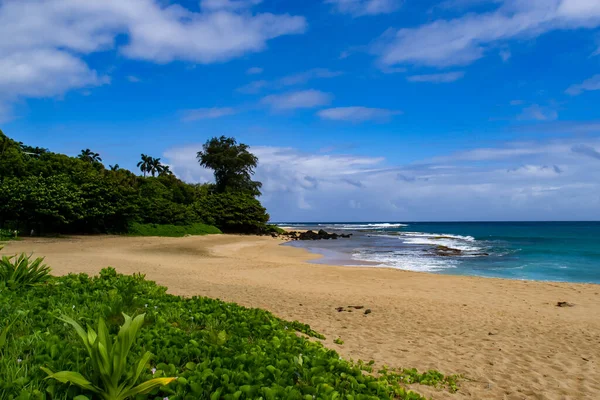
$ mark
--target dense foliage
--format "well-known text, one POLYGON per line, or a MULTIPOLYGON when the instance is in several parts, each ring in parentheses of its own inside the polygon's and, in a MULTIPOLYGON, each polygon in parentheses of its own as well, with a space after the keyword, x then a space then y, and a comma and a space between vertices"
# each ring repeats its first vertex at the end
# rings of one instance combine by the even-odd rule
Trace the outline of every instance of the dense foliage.
POLYGON ((248 193, 253 196, 260 195, 261 183, 251 179, 258 162, 258 158, 253 154, 248 151, 248 146, 241 143, 238 144, 235 139, 222 136, 219 138, 212 138, 203 145, 203 150, 197 153, 197 157, 201 166, 214 170, 216 183, 215 186, 217 191, 221 193, 228 192, 243 192, 248 193))
MULTIPOLYGON (((235 190, 230 187, 225 193, 220 191, 217 185, 196 185, 185 183, 173 175, 167 166, 162 165, 159 159, 144 155, 139 163, 140 171, 151 176, 139 176, 116 165, 106 169, 102 163, 100 155, 88 149, 82 151, 78 157, 72 157, 25 145, 9 138, 0 131, 0 229, 15 230, 28 234, 33 230, 36 234, 63 233, 112 233, 127 232, 134 223, 145 224, 190 225, 197 223, 212 224, 227 232, 253 233, 264 230, 269 217, 253 193, 244 189, 235 190), (240 222, 232 223, 232 218, 243 217, 240 222)), ((242 164, 246 162, 247 154, 241 152, 242 164)), ((212 162, 213 166, 218 173, 218 162, 212 162)))
POLYGON ((155 355, 140 373, 139 382, 162 377, 179 377, 164 388, 156 388, 148 395, 136 398, 161 399, 167 397, 171 400, 194 399, 423 399, 418 395, 403 389, 403 382, 421 382, 433 385, 445 384, 451 381, 435 371, 423 374, 414 371, 391 373, 383 371, 377 378, 367 373, 368 365, 354 365, 340 358, 336 352, 310 340, 307 336, 322 337, 301 323, 284 321, 263 310, 245 308, 238 305, 201 297, 185 298, 166 294, 166 289, 146 280, 140 275, 128 276, 118 275, 114 269, 107 268, 96 278, 84 274, 53 278, 46 284, 12 290, 0 289, 0 331, 4 337, 0 342, 0 399, 71 399, 79 395, 90 396, 91 392, 47 378, 41 367, 49 371, 74 371, 88 378, 97 373, 94 361, 71 325, 64 323, 65 316, 82 325, 95 326, 100 317, 106 322, 108 335, 115 336, 124 322, 123 313, 130 315, 145 314, 145 322, 136 341, 132 342, 128 364, 132 374, 147 351, 155 355))

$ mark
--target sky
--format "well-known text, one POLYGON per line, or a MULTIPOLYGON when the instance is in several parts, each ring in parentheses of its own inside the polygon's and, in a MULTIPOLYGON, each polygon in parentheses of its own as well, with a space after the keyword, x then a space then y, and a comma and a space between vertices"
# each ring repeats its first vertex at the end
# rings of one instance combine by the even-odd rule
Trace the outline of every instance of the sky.
POLYGON ((227 135, 249 145, 260 161, 255 177, 264 183, 261 200, 275 221, 433 221, 600 220, 600 0, 289 0, 0 0, 0 128, 11 138, 74 156, 87 147, 101 154, 106 166, 116 164, 135 171, 141 152, 162 159, 183 181, 210 182, 212 173, 199 167, 195 155, 209 137, 227 135))

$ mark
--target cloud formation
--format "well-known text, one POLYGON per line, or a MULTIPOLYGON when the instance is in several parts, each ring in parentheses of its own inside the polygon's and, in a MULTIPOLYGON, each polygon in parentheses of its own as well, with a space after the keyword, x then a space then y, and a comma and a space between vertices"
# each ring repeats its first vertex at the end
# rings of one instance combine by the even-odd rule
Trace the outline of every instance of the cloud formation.
POLYGON ((214 119, 232 115, 236 114, 238 112, 236 109, 229 107, 218 108, 217 106, 212 108, 203 108, 188 110, 184 110, 182 113, 182 121, 192 121, 204 119, 214 119))
MULTIPOLYGON (((476 148, 463 152, 448 154, 406 165, 389 165, 384 158, 344 154, 303 153, 291 148, 257 146, 250 148, 259 158, 256 178, 264 183, 262 200, 275 221, 349 220, 517 220, 540 220, 600 219, 600 183, 596 178, 600 172, 600 153, 595 149, 600 148, 600 139, 593 138, 584 143, 572 139, 547 142, 510 142, 494 148, 476 148), (355 213, 360 204, 360 214, 355 213)), ((191 181, 204 182, 212 180, 212 173, 199 167, 195 158, 198 145, 171 149, 164 155, 178 176, 191 181)))
POLYGON ((107 83, 108 78, 91 69, 83 59, 84 55, 115 48, 117 36, 122 36, 118 50, 125 57, 159 63, 166 63, 176 60, 204 63, 222 62, 248 53, 264 50, 268 40, 284 35, 303 33, 307 24, 303 17, 284 14, 259 13, 253 14, 243 10, 259 2, 251 0, 203 0, 201 12, 195 12, 176 4, 165 5, 160 0, 114 0, 92 1, 68 0, 5 0, 0 3, 0 102, 6 103, 24 97, 41 97, 58 96, 72 89, 96 86, 107 83))
POLYGON ((566 91, 566 93, 572 96, 576 96, 581 94, 586 91, 593 91, 600 90, 600 73, 586 80, 579 84, 575 84, 569 87, 566 91))
POLYGON ((378 108, 372 108, 357 106, 351 107, 342 107, 330 108, 319 111, 317 114, 320 118, 328 120, 347 121, 357 123, 368 121, 374 121, 385 122, 392 118, 393 116, 401 114, 401 111, 378 108))
POLYGON ((558 117, 558 112, 551 107, 544 107, 537 104, 532 105, 524 108, 521 113, 516 119, 523 120, 550 121, 556 120, 558 117))
POLYGON ((409 63, 439 67, 446 67, 456 65, 467 65, 484 56, 487 51, 506 40, 516 38, 533 38, 551 31, 561 29, 589 29, 600 26, 600 2, 593 0, 505 0, 496 11, 475 14, 469 13, 459 18, 447 20, 441 19, 414 28, 390 29, 373 45, 372 50, 379 58, 379 62, 384 66, 409 63))
POLYGON ((406 77, 409 82, 418 82, 441 83, 447 83, 454 82, 464 77, 465 73, 462 71, 458 71, 454 72, 451 72, 435 74, 414 75, 406 77))
POLYGON ((251 82, 237 89, 240 92, 248 94, 255 94, 265 89, 279 89, 286 87, 305 84, 312 80, 317 79, 334 78, 343 75, 343 72, 331 70, 326 68, 314 68, 306 71, 285 76, 271 81, 263 80, 259 80, 251 82))
POLYGON ((338 12, 346 14, 350 14, 355 17, 371 15, 386 14, 397 11, 402 6, 402 0, 325 0, 325 3, 333 5, 335 10, 338 12))
POLYGON ((249 75, 255 75, 260 74, 263 72, 263 68, 257 67, 251 67, 245 72, 249 75))
POLYGON ((307 108, 313 108, 330 104, 333 98, 331 94, 311 89, 309 90, 294 91, 285 93, 266 96, 261 100, 261 103, 270 106, 272 110, 280 111, 307 108))

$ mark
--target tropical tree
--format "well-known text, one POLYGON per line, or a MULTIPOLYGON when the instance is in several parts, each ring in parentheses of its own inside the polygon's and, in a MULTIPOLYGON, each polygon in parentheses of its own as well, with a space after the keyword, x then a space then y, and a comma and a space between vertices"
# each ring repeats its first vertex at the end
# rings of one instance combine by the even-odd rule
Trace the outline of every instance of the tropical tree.
POLYGON ((150 166, 149 171, 153 177, 158 173, 160 175, 164 168, 160 160, 162 159, 158 158, 152 158, 151 156, 150 161, 150 166))
POLYGON ((238 144, 235 138, 222 136, 218 138, 215 137, 207 141, 203 146, 203 150, 197 153, 197 158, 200 165, 213 170, 216 183, 216 190, 218 193, 229 192, 242 192, 257 196, 261 194, 259 189, 263 186, 261 183, 251 179, 254 174, 258 162, 258 158, 248 150, 248 145, 241 143, 238 144))
POLYGON ((114 164, 116 165, 110 165, 109 167, 111 171, 116 171, 120 170, 120 168, 119 164, 114 164))
POLYGON ((173 174, 168 165, 164 165, 160 164, 160 165, 158 168, 158 174, 159 176, 168 175, 173 175, 173 174))
POLYGON ((140 168, 140 169, 143 174, 146 178, 146 174, 151 171, 151 167, 153 159, 152 157, 144 154, 141 154, 141 161, 137 163, 137 167, 140 168))
POLYGON ((99 153, 92 152, 89 148, 84 150, 83 149, 78 157, 78 158, 84 161, 91 163, 102 162, 102 158, 101 158, 99 153))

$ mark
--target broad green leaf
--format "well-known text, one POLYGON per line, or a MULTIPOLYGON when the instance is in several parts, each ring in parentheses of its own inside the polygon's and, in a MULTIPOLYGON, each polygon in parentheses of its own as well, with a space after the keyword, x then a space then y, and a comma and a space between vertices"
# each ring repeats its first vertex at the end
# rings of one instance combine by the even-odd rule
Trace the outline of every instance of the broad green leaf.
POLYGON ((156 378, 145 382, 129 390, 123 394, 123 398, 133 397, 139 394, 143 394, 147 393, 156 387, 165 386, 174 381, 177 378, 156 378))
MULTIPOLYGON (((48 375, 45 379, 55 379, 62 383, 70 383, 78 386, 84 389, 92 391, 96 393, 100 393, 100 391, 89 381, 79 373, 75 372, 67 371, 62 371, 60 372, 52 373, 48 375)), ((45 373, 52 372, 42 367, 42 369, 45 373)))
POLYGON ((140 375, 146 366, 150 359, 151 359, 152 355, 150 352, 146 352, 140 360, 137 366, 132 382, 133 384, 137 383, 137 379, 138 380, 140 375))

